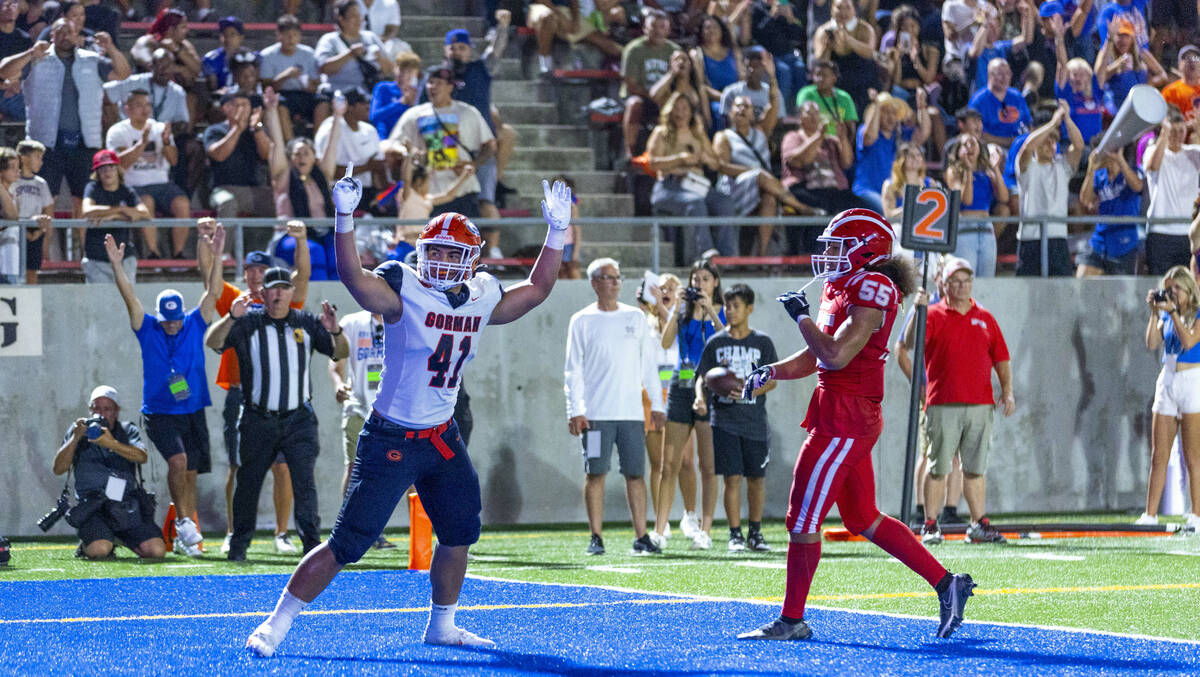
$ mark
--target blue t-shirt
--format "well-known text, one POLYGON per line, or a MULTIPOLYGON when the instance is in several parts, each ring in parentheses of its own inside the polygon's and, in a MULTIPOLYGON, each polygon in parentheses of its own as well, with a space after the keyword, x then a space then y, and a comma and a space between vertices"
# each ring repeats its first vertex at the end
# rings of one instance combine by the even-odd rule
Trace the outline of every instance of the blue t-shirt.
POLYGON ((856 145, 857 157, 853 188, 856 191, 880 192, 885 180, 890 176, 895 157, 896 139, 900 132, 899 126, 894 130, 890 138, 884 136, 882 132, 878 134, 875 143, 869 146, 864 146, 864 136, 867 126, 863 125, 858 128, 856 145))
POLYGON ((1175 355, 1178 363, 1200 363, 1200 343, 1194 344, 1188 351, 1183 351, 1181 341, 1176 332, 1171 316, 1165 312, 1160 312, 1160 318, 1164 324, 1162 330, 1164 341, 1163 361, 1165 362, 1168 355, 1175 355))
MULTIPOLYGON (((1139 216, 1141 209, 1141 193, 1133 191, 1126 182, 1123 172, 1118 170, 1111 176, 1107 169, 1102 167, 1094 172, 1094 190, 1099 200, 1098 211, 1098 218, 1105 216, 1139 216)), ((1094 252, 1102 256, 1115 259, 1125 255, 1137 248, 1139 239, 1137 225, 1133 223, 1108 224, 1098 220, 1094 231, 1089 241, 1089 245, 1094 252)), ((1138 176, 1142 177, 1142 170, 1134 168, 1138 176)))
POLYGON ((181 330, 173 336, 166 335, 156 317, 148 314, 144 315, 141 327, 135 334, 141 346, 143 370, 143 402, 141 410, 142 414, 189 414, 211 405, 205 368, 205 354, 204 335, 208 326, 197 307, 185 314, 181 330), (171 377, 175 373, 185 378, 189 395, 185 400, 176 400, 170 389, 171 377))
POLYGON ((997 99, 990 90, 985 88, 975 93, 970 100, 969 108, 978 111, 982 117, 983 130, 993 136, 1003 138, 1012 138, 1029 131, 1032 126, 1032 119, 1026 103, 1018 90, 1010 87, 1006 91, 1003 102, 997 99))
POLYGON ((231 70, 228 67, 228 61, 223 47, 218 47, 205 54, 202 60, 202 71, 205 76, 215 76, 218 88, 226 87, 233 84, 233 78, 231 70))
POLYGON ((1148 71, 1144 68, 1119 73, 1112 76, 1105 82, 1104 93, 1110 114, 1115 115, 1127 97, 1130 90, 1136 85, 1146 83, 1148 79, 1148 71))
POLYGON ((972 94, 987 86, 987 70, 989 62, 996 57, 1008 60, 1012 51, 1013 40, 1002 40, 996 42, 990 47, 985 47, 977 58, 975 64, 975 75, 972 86, 972 94))
POLYGON ((402 102, 403 95, 401 87, 394 80, 386 80, 377 83, 373 91, 370 107, 369 120, 376 128, 381 139, 387 139, 399 119, 410 107, 402 102))
MULTIPOLYGON (((1092 96, 1086 99, 1074 90, 1069 83, 1064 87, 1060 87, 1055 83, 1055 96, 1068 102, 1070 109, 1070 117, 1080 131, 1085 143, 1090 141, 1103 131, 1102 123, 1104 110, 1100 97, 1101 89, 1094 75, 1092 81, 1092 96)), ((1061 127, 1060 136, 1064 139, 1068 138, 1065 122, 1061 127)))
POLYGON ((1144 49, 1149 49, 1149 33, 1146 20, 1146 11, 1148 0, 1132 0, 1127 6, 1115 1, 1104 6, 1099 15, 1096 27, 1102 45, 1107 39, 1107 32, 1113 19, 1119 15, 1128 19, 1133 25, 1136 39, 1139 46, 1144 49))
MULTIPOLYGON (((704 346, 708 339, 717 332, 714 323, 708 320, 690 319, 686 322, 678 322, 677 327, 677 333, 676 342, 679 348, 678 354, 677 371, 682 368, 693 369, 699 362, 702 355, 704 346)), ((723 307, 717 313, 723 324, 727 323, 723 307)))
POLYGON ((972 202, 969 204, 960 205, 960 209, 967 210, 989 211, 994 198, 994 192, 991 180, 987 173, 983 171, 974 170, 972 180, 972 202))

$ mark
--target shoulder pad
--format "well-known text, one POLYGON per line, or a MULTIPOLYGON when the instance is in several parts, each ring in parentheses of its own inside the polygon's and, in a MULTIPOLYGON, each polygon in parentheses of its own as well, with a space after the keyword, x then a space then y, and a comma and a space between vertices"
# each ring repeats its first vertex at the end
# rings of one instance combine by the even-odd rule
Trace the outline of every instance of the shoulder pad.
POLYGON ((397 295, 400 295, 404 279, 404 263, 397 261, 386 261, 375 268, 374 274, 384 279, 384 280, 397 295))
POLYGON ((862 270, 849 277, 844 284, 843 291, 847 296, 849 303, 856 306, 877 308, 885 311, 897 306, 900 300, 900 292, 891 279, 879 272, 862 270))

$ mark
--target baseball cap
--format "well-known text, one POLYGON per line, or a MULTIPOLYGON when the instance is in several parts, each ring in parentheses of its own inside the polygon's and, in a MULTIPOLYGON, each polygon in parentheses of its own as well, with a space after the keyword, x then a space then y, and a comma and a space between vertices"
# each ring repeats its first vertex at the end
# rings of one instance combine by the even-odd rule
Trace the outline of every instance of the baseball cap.
POLYGON ((265 272, 264 277, 263 288, 268 289, 280 286, 292 286, 291 273, 287 268, 281 267, 272 267, 265 272))
POLYGON ((156 300, 157 314, 157 318, 160 322, 171 321, 179 321, 184 319, 185 315, 184 304, 184 300, 180 292, 173 289, 167 289, 159 293, 156 300))
POLYGON ((98 169, 103 166, 110 165, 120 165, 118 155, 112 150, 105 149, 97 152, 93 158, 93 171, 98 169))
POLYGON ((89 398, 89 406, 99 398, 104 397, 109 399, 120 408, 120 403, 116 389, 106 385, 100 385, 93 389, 89 398))
POLYGON ((444 64, 441 64, 430 67, 426 72, 427 78, 438 78, 452 83, 455 80, 452 68, 444 64))
POLYGON ((1200 59, 1200 48, 1190 44, 1184 46, 1179 50, 1177 59, 1181 64, 1189 55, 1194 59, 1200 59))
POLYGON ((469 31, 460 28, 448 31, 445 35, 445 45, 450 45, 456 43, 460 43, 470 45, 471 43, 469 31))
POLYGON ((239 33, 244 34, 244 25, 242 21, 236 17, 231 15, 223 18, 218 21, 218 28, 222 31, 228 27, 234 27, 239 33))
POLYGON ((1124 34, 1132 36, 1135 35, 1135 31, 1133 23, 1127 19, 1123 18, 1118 18, 1114 21, 1116 28, 1116 34, 1124 34))
POLYGON ((1039 16, 1043 18, 1050 18, 1055 15, 1066 15, 1066 10, 1063 4, 1058 0, 1048 0, 1042 3, 1039 8, 1039 16))
POLYGON ((973 269, 970 263, 963 258, 951 256, 947 258, 942 270, 942 280, 948 280, 954 273, 964 270, 973 276, 973 269))
POLYGON ((256 250, 248 253, 245 258, 244 262, 244 266, 256 266, 271 267, 273 264, 273 258, 266 251, 256 250))
POLYGON ((370 103, 370 98, 362 87, 355 86, 341 90, 346 100, 347 105, 350 106, 362 103, 370 103))

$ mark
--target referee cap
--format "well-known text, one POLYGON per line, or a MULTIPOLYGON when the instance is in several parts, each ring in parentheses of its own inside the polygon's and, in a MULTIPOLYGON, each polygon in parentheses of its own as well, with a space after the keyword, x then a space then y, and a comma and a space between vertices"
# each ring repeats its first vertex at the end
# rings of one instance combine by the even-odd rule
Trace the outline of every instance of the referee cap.
POLYGON ((102 397, 110 399, 120 408, 120 403, 116 389, 107 385, 100 385, 93 389, 89 398, 89 405, 93 404, 96 400, 102 397))
POLYGON ((185 318, 184 300, 180 292, 172 289, 167 289, 159 293, 156 300, 157 314, 157 318, 160 322, 173 321, 181 321, 185 318))
POLYGON ((264 275, 263 288, 268 289, 280 286, 292 286, 291 273, 287 268, 281 267, 274 267, 267 270, 264 275))

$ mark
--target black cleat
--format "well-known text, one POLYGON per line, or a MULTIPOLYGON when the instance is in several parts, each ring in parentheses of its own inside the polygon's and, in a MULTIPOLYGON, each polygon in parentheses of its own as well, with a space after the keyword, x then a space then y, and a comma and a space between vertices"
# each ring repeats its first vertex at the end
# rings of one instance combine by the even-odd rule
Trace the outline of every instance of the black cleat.
POLYGON ((632 554, 636 555, 661 554, 661 549, 651 539, 648 533, 633 541, 632 554))
POLYGON ((771 622, 757 629, 738 635, 738 639, 765 640, 801 640, 810 638, 813 632, 803 620, 793 623, 789 623, 781 618, 777 618, 771 622))
POLYGON ((588 555, 601 555, 605 553, 605 549, 601 537, 597 534, 592 534, 590 543, 586 551, 588 555))
POLYGON ((973 595, 973 590, 976 586, 969 574, 954 574, 946 591, 938 592, 940 620, 936 635, 940 638, 948 638, 960 627, 963 621, 963 612, 968 598, 973 595))
POLYGON ((768 552, 771 550, 771 546, 767 543, 762 535, 760 531, 750 531, 747 540, 747 548, 752 551, 757 552, 768 552))

